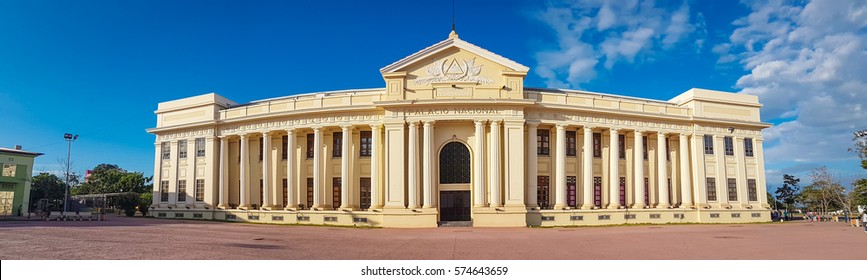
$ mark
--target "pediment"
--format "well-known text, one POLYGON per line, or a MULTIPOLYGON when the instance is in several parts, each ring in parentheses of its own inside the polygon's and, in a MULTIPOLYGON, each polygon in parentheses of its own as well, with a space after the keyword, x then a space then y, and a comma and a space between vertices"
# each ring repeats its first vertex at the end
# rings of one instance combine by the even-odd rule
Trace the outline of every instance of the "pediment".
POLYGON ((437 43, 411 55, 380 69, 381 73, 384 74, 406 71, 413 65, 417 64, 422 61, 429 61, 433 57, 442 57, 444 52, 454 52, 454 49, 462 50, 497 64, 502 68, 510 71, 523 72, 528 72, 529 68, 521 64, 482 48, 460 39, 455 35, 447 39, 437 43))

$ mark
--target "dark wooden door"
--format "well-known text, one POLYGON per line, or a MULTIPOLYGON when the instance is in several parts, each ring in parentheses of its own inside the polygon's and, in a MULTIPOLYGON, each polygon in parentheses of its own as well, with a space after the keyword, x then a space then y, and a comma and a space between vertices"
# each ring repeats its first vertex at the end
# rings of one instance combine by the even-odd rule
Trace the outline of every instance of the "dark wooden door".
POLYGON ((470 191, 440 191, 440 221, 470 221, 470 191))

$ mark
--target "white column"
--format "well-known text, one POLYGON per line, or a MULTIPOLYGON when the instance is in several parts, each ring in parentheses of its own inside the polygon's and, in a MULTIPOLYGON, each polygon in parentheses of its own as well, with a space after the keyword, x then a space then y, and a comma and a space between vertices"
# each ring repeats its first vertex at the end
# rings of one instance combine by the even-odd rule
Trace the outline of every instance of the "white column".
POLYGON ((664 133, 660 131, 657 134, 657 168, 658 174, 657 179, 657 183, 659 198, 659 202, 656 208, 666 208, 670 207, 670 204, 667 180, 668 176, 666 154, 667 152, 665 148, 666 137, 664 133))
POLYGON ((489 169, 490 181, 490 197, 489 201, 491 207, 502 207, 501 190, 501 167, 500 165, 502 156, 500 146, 500 127, 501 121, 497 120, 492 120, 490 123, 490 129, 491 133, 489 149, 490 161, 488 171, 489 169))
POLYGON ((418 199, 418 145, 418 121, 411 121, 409 124, 409 136, 408 142, 409 146, 408 155, 408 177, 407 181, 408 189, 408 204, 407 208, 412 209, 419 208, 418 199))
POLYGON ((322 127, 314 127, 314 145, 313 149, 314 153, 313 166, 313 204, 312 208, 322 208, 321 188, 323 174, 322 165, 322 127))
POLYGON ((248 155, 249 139, 247 134, 241 134, 240 147, 240 193, 239 191, 240 203, 239 208, 245 209, 250 206, 249 199, 249 160, 248 155))
POLYGON ((690 136, 691 145, 690 162, 691 170, 694 175, 692 178, 692 185, 694 186, 693 193, 693 200, 697 207, 704 208, 710 207, 707 200, 706 183, 705 163, 704 140, 703 142, 704 135, 700 134, 694 134, 690 136))
POLYGON ((342 132, 341 171, 341 205, 338 207, 345 209, 353 209, 353 204, 350 200, 351 191, 355 188, 351 188, 352 184, 352 177, 350 173, 350 167, 352 155, 351 156, 352 134, 352 125, 341 126, 342 132))
POLYGON ((633 162, 634 160, 634 185, 635 203, 633 208, 644 208, 647 206, 644 199, 645 195, 644 182, 644 152, 642 131, 638 130, 635 130, 634 135, 633 162))
POLYGON ((736 161, 736 171, 734 175, 736 176, 736 183, 737 195, 739 202, 739 207, 744 208, 750 207, 749 202, 746 173, 746 161, 744 142, 744 137, 733 137, 733 150, 736 161))
POLYGON ((485 168, 484 164, 485 144, 484 145, 485 137, 485 128, 484 130, 485 121, 476 120, 474 121, 475 129, 475 145, 473 153, 474 155, 474 172, 475 176, 474 185, 474 207, 485 207, 485 168))
MULTIPOLYGON (((158 141, 155 144, 155 154, 153 182, 152 197, 152 203, 151 208, 159 208, 160 204, 161 185, 162 177, 161 175, 162 171, 162 143, 158 141)), ((152 216, 157 214, 151 214, 152 216)))
MULTIPOLYGON (((220 139, 219 169, 219 203, 218 208, 224 209, 228 208, 228 172, 228 141, 228 136, 221 136, 220 139)), ((158 180, 154 180, 155 184, 158 180)))
POLYGON ((583 140, 584 140, 582 156, 583 164, 582 163, 583 191, 583 198, 582 209, 591 209, 595 207, 594 203, 593 176, 593 161, 592 140, 593 128, 585 125, 583 129, 583 140))
POLYGON ((534 122, 527 122, 526 150, 527 160, 527 174, 526 183, 528 191, 527 196, 527 208, 539 208, 537 199, 538 191, 538 150, 537 132, 538 124, 534 122))
POLYGON ((262 181, 263 179, 262 197, 263 205, 260 206, 264 209, 269 209, 273 206, 272 199, 271 172, 271 145, 270 132, 262 132, 262 181))
POLYGON ((693 200, 690 177, 691 173, 689 159, 689 152, 686 134, 681 133, 679 136, 679 161, 678 161, 680 168, 680 182, 682 201, 680 208, 693 208, 693 200))
POLYGON ((555 164, 555 170, 553 175, 555 176, 555 183, 556 187, 555 192, 556 199, 554 209, 563 209, 568 207, 566 196, 567 196, 565 169, 565 141, 565 129, 566 125, 562 124, 556 124, 556 137, 555 164))
POLYGON ((763 140, 759 138, 754 138, 754 155, 756 158, 756 183, 758 199, 762 208, 769 209, 770 206, 767 200, 766 180, 765 173, 765 168, 763 150, 763 140))
POLYGON ((619 165, 619 139, 618 130, 614 128, 609 128, 609 177, 608 181, 609 185, 609 202, 608 209, 616 209, 620 208, 620 194, 619 190, 620 186, 619 165))
POLYGON ((372 130, 371 157, 371 174, 370 172, 371 180, 371 204, 370 209, 378 209, 382 208, 380 174, 380 167, 382 163, 382 160, 380 156, 380 146, 382 141, 381 136, 381 124, 375 124, 370 126, 372 130))
POLYGON ((433 127, 434 121, 425 121, 423 130, 424 134, 423 145, 423 157, 422 161, 423 165, 423 188, 424 190, 423 195, 424 199, 423 204, 423 208, 433 208, 433 198, 434 194, 433 187, 434 181, 433 176, 432 163, 434 160, 431 155, 433 132, 433 127))
POLYGON ((298 204, 297 198, 296 177, 295 171, 296 169, 296 160, 295 151, 296 153, 295 134, 294 129, 286 129, 287 135, 287 157, 286 161, 287 167, 286 173, 287 187, 287 209, 296 209, 298 204))

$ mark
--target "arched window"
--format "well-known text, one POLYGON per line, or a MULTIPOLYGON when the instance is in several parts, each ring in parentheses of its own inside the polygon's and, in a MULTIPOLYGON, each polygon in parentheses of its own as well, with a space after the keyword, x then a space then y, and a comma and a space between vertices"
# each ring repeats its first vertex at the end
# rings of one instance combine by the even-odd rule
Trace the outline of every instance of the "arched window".
POLYGON ((470 152, 466 146, 459 142, 451 142, 444 146, 440 154, 440 183, 443 184, 470 183, 471 171, 470 152))

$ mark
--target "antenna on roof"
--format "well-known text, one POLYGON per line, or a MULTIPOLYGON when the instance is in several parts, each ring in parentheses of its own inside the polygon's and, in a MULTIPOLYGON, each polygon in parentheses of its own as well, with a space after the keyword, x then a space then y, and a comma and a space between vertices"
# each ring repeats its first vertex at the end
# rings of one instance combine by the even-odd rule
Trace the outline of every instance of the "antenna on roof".
POLYGON ((453 0, 452 11, 452 31, 455 31, 455 0, 453 0))

